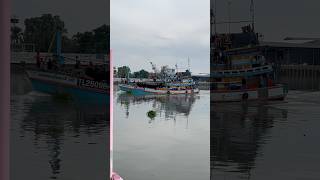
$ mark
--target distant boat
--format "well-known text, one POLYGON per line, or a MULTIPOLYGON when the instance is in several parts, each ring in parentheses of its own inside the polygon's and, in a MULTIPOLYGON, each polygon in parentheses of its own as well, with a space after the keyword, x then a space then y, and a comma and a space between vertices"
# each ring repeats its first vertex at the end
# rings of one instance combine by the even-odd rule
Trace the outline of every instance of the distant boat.
POLYGON ((170 95, 175 94, 192 94, 199 93, 200 90, 198 89, 194 83, 195 82, 182 83, 184 82, 179 83, 177 82, 173 83, 155 82, 157 83, 151 82, 145 82, 143 83, 138 83, 120 84, 119 86, 120 90, 128 92, 133 94, 134 95, 159 94, 157 95, 166 94, 170 95))
POLYGON ((200 91, 195 81, 191 78, 191 74, 189 71, 176 73, 174 69, 170 69, 166 67, 162 72, 157 71, 153 64, 153 68, 155 71, 155 76, 152 81, 146 82, 132 82, 128 77, 127 81, 120 84, 119 85, 120 90, 128 92, 134 95, 145 95, 150 94, 161 95, 168 94, 166 95, 183 94, 192 94, 199 93, 200 91))

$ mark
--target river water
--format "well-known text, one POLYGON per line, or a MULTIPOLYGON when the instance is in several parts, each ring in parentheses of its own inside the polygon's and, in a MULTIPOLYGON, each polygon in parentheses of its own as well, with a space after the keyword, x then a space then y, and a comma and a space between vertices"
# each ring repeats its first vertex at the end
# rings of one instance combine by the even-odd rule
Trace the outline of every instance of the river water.
MULTIPOLYGON (((151 180, 173 179, 178 180, 209 179, 211 164, 211 179, 220 180, 236 180, 249 179, 253 180, 286 179, 319 179, 320 146, 318 142, 320 135, 318 128, 320 124, 320 92, 302 90, 298 91, 289 91, 288 97, 284 102, 211 104, 211 121, 210 117, 210 91, 201 91, 200 95, 190 96, 176 96, 136 97, 116 91, 114 102, 114 170, 128 180, 151 180), (154 118, 146 116, 151 109, 157 114, 154 118)), ((51 179, 72 180, 105 179, 109 172, 109 134, 108 107, 84 102, 69 102, 44 94, 33 92, 29 81, 23 71, 15 71, 11 75, 11 130, 10 163, 12 180, 29 179, 51 179)))
POLYGON ((109 175, 109 116, 107 104, 102 105, 92 104, 85 102, 66 101, 62 99, 58 99, 49 95, 32 91, 30 83, 25 73, 21 70, 13 69, 11 75, 11 119, 10 172, 11 180, 31 179, 38 180, 54 179, 65 180, 71 180, 106 179, 109 175))
POLYGON ((252 180, 291 179, 312 180, 319 179, 320 175, 320 170, 319 166, 320 158, 320 144, 318 143, 320 136, 319 130, 320 124, 320 92, 300 91, 290 91, 286 102, 273 102, 257 104, 243 104, 239 103, 231 104, 212 104, 211 135, 211 179, 218 180, 233 180, 248 179, 252 180))
POLYGON ((165 179, 184 180, 208 180, 210 177, 210 160, 209 162, 210 152, 209 148, 210 144, 210 104, 209 91, 202 91, 197 95, 192 95, 150 96, 146 97, 129 95, 129 94, 117 91, 115 92, 114 109, 114 168, 124 179, 133 180, 161 180, 165 179), (150 110, 156 111, 156 115, 154 118, 146 116, 150 110))

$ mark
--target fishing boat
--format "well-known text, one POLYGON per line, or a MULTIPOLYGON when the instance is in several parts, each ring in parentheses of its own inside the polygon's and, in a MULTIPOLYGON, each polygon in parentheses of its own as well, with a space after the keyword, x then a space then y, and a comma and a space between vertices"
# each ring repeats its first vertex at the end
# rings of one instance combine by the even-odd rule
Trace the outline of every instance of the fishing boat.
POLYGON ((57 32, 56 37, 57 45, 57 49, 56 53, 52 56, 43 57, 43 58, 40 64, 39 59, 39 53, 37 56, 37 67, 27 69, 26 72, 31 82, 34 91, 37 91, 54 95, 61 95, 70 98, 79 100, 83 100, 107 102, 108 98, 109 91, 108 78, 109 77, 107 65, 103 63, 95 66, 91 63, 87 64, 81 64, 79 60, 75 60, 75 64, 66 66, 64 63, 64 58, 61 54, 61 34, 57 32))
MULTIPOLYGON (((287 94, 287 86, 275 82, 275 75, 273 65, 268 62, 265 58, 259 45, 259 34, 254 32, 253 0, 251 2, 252 20, 250 25, 244 26, 241 33, 230 33, 230 23, 229 26, 229 33, 218 34, 214 26, 215 31, 212 35, 211 44, 212 42, 211 57, 211 78, 212 82, 211 93, 211 98, 213 102, 232 102, 258 100, 284 100, 287 94)), ((216 26, 215 13, 212 13, 214 19, 214 25, 216 26)))
POLYGON ((214 69, 211 74, 212 80, 212 84, 211 97, 214 102, 228 102, 258 100, 284 100, 287 94, 287 89, 285 85, 276 83, 274 81, 274 73, 273 66, 267 63, 263 55, 260 54, 259 49, 253 48, 244 48, 240 49, 232 49, 224 51, 224 55, 219 57, 228 63, 217 64, 213 64, 215 65, 214 69))
POLYGON ((123 83, 119 84, 119 88, 123 91, 128 92, 134 95, 149 95, 147 94, 163 95, 168 94, 166 95, 185 94, 192 94, 199 93, 199 89, 197 84, 191 77, 190 69, 183 72, 176 72, 175 69, 171 69, 167 66, 163 66, 161 71, 158 71, 153 63, 151 63, 155 72, 155 76, 150 81, 142 82, 134 82, 129 78, 123 83))
POLYGON ((104 99, 108 93, 108 88, 109 88, 107 83, 103 81, 97 81, 89 79, 79 76, 74 76, 74 74, 69 74, 65 72, 47 71, 31 70, 27 70, 28 76, 32 84, 33 90, 45 93, 56 95, 65 95, 69 97, 79 99, 81 98, 82 100, 104 99))

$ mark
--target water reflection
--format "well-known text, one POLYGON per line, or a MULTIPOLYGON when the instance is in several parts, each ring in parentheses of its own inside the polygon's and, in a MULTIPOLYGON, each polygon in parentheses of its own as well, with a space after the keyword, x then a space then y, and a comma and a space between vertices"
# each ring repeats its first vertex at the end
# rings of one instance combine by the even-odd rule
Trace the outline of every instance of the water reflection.
POLYGON ((250 179, 251 175, 251 171, 255 166, 256 157, 263 155, 263 146, 270 138, 269 130, 273 127, 275 119, 278 121, 287 121, 287 110, 273 107, 266 104, 257 104, 235 103, 233 104, 212 104, 211 107, 211 153, 211 179, 250 179))
POLYGON ((11 98, 11 173, 11 179, 67 179, 102 179, 108 177, 109 163, 109 114, 107 104, 96 104, 87 102, 66 101, 58 99, 48 95, 30 91, 29 82, 27 82, 23 73, 15 74, 12 75, 14 80, 11 85, 14 89, 11 98))
POLYGON ((130 111, 130 105, 135 105, 147 103, 152 103, 152 107, 156 112, 162 116, 163 115, 165 119, 174 119, 178 115, 182 115, 186 117, 188 117, 192 109, 193 105, 197 99, 200 99, 200 96, 194 95, 170 95, 172 96, 164 95, 160 95, 136 96, 126 93, 123 92, 118 94, 117 103, 124 107, 126 110, 126 117, 128 118, 130 111))
POLYGON ((209 150, 210 132, 209 127, 210 104, 209 91, 203 91, 196 95, 182 95, 134 96, 127 93, 120 92, 116 93, 114 105, 114 130, 114 163, 115 171, 119 173, 124 179, 137 180, 160 180, 164 179, 187 180, 195 179, 204 180, 209 179, 209 150), (154 111, 156 114, 155 118, 147 113, 154 111))

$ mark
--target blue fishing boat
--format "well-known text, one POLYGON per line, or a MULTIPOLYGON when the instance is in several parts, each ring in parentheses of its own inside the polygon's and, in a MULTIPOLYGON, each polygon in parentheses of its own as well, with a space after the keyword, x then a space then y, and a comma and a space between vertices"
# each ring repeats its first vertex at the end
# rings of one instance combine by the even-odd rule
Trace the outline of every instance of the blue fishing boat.
POLYGON ((77 61, 74 66, 65 66, 64 62, 64 58, 61 54, 61 35, 58 31, 56 34, 57 49, 55 54, 51 57, 46 57, 47 61, 40 62, 45 65, 37 64, 40 65, 36 68, 31 68, 26 71, 29 78, 32 84, 33 90, 54 95, 62 95, 73 99, 87 101, 100 102, 105 103, 109 101, 109 85, 108 81, 109 77, 109 70, 106 64, 98 65, 94 66, 91 62, 89 65, 80 65, 80 61, 77 61))

